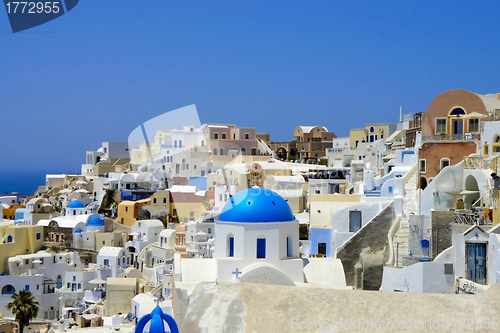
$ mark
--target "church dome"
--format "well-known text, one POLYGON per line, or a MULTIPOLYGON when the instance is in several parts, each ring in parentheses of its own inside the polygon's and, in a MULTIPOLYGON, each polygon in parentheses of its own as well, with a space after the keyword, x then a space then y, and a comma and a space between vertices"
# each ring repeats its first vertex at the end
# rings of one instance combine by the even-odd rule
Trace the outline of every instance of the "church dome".
POLYGON ((83 203, 81 201, 77 200, 75 200, 71 201, 68 205, 67 208, 83 208, 85 207, 83 203))
POLYGON ((220 214, 219 221, 224 222, 240 222, 251 223, 274 222, 287 222, 294 221, 294 217, 289 205, 280 195, 270 190, 262 188, 251 188, 239 192, 228 201, 220 214))
POLYGON ((87 226, 95 226, 97 227, 106 225, 104 220, 101 216, 97 215, 93 215, 95 216, 90 217, 87 223, 87 226))

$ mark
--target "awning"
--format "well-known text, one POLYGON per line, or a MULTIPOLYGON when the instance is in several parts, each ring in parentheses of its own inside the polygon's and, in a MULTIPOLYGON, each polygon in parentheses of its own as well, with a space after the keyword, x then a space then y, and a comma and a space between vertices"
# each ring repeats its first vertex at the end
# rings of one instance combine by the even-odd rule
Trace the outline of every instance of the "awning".
POLYGON ((465 190, 462 191, 458 193, 452 192, 445 192, 445 193, 455 196, 461 196, 466 195, 479 193, 479 191, 465 190))
POLYGON ((97 314, 83 314, 83 318, 87 320, 89 320, 99 317, 97 314))
POLYGON ((94 280, 90 280, 89 283, 92 284, 104 284, 107 282, 101 279, 92 279, 94 280))

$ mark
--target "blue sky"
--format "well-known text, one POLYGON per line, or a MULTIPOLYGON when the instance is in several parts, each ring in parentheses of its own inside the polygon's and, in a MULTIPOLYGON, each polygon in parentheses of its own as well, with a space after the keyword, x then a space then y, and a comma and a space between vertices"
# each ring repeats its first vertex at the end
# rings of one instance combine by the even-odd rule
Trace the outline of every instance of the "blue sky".
POLYGON ((499 1, 273 1, 208 1, 122 0, 82 1, 70 12, 52 22, 12 35, 5 10, 0 9, 0 113, 2 117, 0 163, 0 191, 13 189, 2 188, 1 170, 36 170, 51 173, 78 171, 85 158, 85 151, 98 149, 102 141, 126 141, 129 133, 141 123, 170 110, 195 103, 202 122, 217 122, 256 127, 258 132, 269 132, 273 141, 290 140, 296 125, 323 125, 340 136, 347 136, 350 128, 363 127, 366 122, 397 122, 401 105, 405 113, 425 111, 432 98, 446 90, 461 88, 480 93, 500 92, 498 55, 500 50, 496 23, 500 5, 499 1))

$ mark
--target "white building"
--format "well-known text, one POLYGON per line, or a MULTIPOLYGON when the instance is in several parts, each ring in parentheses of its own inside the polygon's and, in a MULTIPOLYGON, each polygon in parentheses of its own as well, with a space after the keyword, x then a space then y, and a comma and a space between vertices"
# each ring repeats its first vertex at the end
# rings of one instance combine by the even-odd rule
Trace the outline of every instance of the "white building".
POLYGON ((127 249, 119 247, 102 247, 97 256, 97 267, 99 274, 98 278, 104 280, 108 277, 123 277, 123 271, 132 264, 131 256, 127 249))
POLYGON ((125 247, 129 253, 133 256, 133 260, 135 261, 136 257, 144 248, 153 243, 157 241, 160 233, 165 228, 162 222, 158 220, 139 220, 133 224, 131 228, 131 232, 129 235, 130 240, 125 244, 125 247))

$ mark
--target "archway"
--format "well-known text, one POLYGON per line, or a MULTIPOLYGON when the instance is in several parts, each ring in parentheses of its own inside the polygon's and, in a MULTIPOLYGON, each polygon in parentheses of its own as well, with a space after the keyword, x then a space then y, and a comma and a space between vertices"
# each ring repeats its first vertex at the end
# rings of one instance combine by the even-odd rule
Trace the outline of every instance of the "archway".
POLYGON ((468 175, 465 181, 465 185, 464 187, 466 191, 469 191, 469 193, 464 196, 465 209, 470 209, 472 208, 472 204, 479 199, 480 195, 479 193, 479 189, 477 181, 475 177, 471 175, 468 175))
POLYGON ((419 184, 419 188, 423 190, 427 187, 427 179, 423 176, 421 176, 420 179, 419 184))
POLYGON ((279 147, 276 152, 276 155, 278 159, 282 160, 286 160, 287 158, 287 151, 285 147, 279 147))

